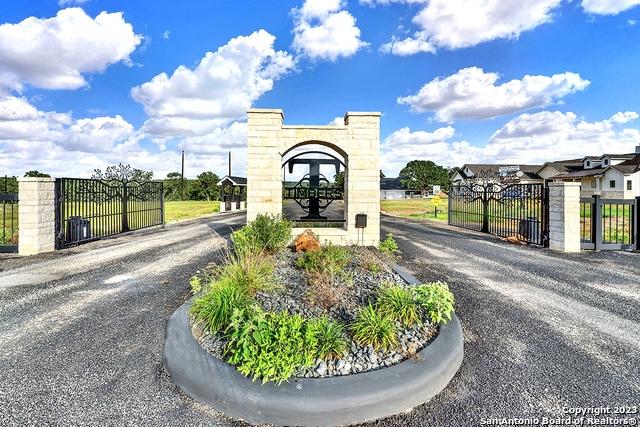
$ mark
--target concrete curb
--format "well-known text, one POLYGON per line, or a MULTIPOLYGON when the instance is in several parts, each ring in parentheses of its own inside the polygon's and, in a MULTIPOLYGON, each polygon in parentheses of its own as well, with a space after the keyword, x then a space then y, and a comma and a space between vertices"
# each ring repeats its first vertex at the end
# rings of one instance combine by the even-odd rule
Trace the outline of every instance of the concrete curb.
POLYGON ((461 325, 455 314, 449 323, 442 325, 436 339, 419 353, 417 358, 408 360, 384 369, 353 375, 315 379, 294 379, 279 386, 272 383, 262 384, 252 381, 238 372, 234 367, 212 356, 203 349, 192 336, 188 313, 189 304, 185 303, 168 320, 165 337, 164 354, 164 363, 171 376, 172 381, 191 397, 230 417, 244 420, 252 424, 264 424, 314 426, 335 426, 372 421, 408 411, 432 398, 446 387, 460 367, 463 357, 463 339, 461 325))

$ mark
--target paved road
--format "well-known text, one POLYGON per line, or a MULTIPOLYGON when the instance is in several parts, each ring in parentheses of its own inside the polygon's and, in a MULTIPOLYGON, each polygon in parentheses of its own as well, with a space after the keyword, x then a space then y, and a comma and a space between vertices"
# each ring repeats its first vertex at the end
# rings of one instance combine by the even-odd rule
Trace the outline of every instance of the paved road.
MULTIPOLYGON (((188 276, 214 259, 223 237, 245 220, 241 214, 182 223, 158 232, 147 232, 28 259, 0 259, 0 425, 239 425, 190 400, 172 385, 162 367, 162 342, 167 318, 188 296, 188 276)), ((562 256, 538 249, 508 245, 497 240, 440 227, 383 218, 383 232, 393 232, 404 254, 404 264, 423 280, 448 280, 457 298, 457 309, 465 333, 465 358, 460 372, 443 394, 409 414, 378 422, 379 426, 478 426, 482 417, 495 417, 561 415, 562 406, 638 404, 640 400, 640 254, 606 253, 562 256)))

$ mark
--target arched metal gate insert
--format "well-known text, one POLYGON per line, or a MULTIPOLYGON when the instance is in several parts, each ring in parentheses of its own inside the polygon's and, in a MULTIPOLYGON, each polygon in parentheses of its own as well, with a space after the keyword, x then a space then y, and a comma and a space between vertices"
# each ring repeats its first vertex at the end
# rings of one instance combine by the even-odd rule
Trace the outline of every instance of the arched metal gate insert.
POLYGON ((344 198, 344 187, 331 182, 319 171, 322 165, 333 166, 336 174, 347 169, 345 163, 337 157, 327 152, 319 151, 306 151, 293 156, 282 164, 282 168, 287 168, 291 174, 295 165, 307 165, 309 170, 296 184, 283 187, 283 200, 292 200, 307 214, 298 218, 299 221, 336 222, 341 223, 345 220, 329 219, 321 214, 334 202, 344 198), (312 154, 323 155, 330 158, 312 158, 304 157, 312 154))

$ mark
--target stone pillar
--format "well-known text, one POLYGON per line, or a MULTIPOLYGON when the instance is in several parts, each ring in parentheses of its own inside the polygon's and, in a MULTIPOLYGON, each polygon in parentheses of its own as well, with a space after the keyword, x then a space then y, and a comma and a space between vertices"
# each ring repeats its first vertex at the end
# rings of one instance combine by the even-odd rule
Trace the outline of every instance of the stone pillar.
POLYGON ((31 255, 55 250, 55 178, 31 178, 18 178, 19 188, 19 255, 31 255))
POLYGON ((549 246, 551 250, 563 252, 580 252, 581 248, 580 241, 580 198, 581 184, 578 182, 555 182, 549 184, 549 246))
POLYGON ((345 117, 345 124, 347 125, 349 134, 348 147, 347 171, 345 175, 345 210, 349 240, 368 246, 378 246, 380 235, 380 163, 379 159, 380 145, 380 112, 348 112, 345 117), (355 229, 355 218, 357 214, 367 214, 367 227, 363 230, 355 229))
POLYGON ((249 166, 247 172, 247 221, 253 221, 258 214, 282 214, 282 193, 281 152, 279 134, 282 129, 284 115, 282 109, 252 109, 248 111, 247 134, 247 162, 249 166))

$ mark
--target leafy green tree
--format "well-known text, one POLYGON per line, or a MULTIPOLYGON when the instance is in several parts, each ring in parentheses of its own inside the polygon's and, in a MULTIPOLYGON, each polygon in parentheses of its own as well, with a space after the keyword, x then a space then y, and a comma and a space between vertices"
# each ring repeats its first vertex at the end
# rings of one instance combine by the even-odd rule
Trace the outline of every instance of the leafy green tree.
POLYGON ((193 187, 195 191, 198 198, 202 200, 210 201, 217 200, 220 195, 220 187, 217 185, 220 180, 218 176, 214 173, 210 171, 205 171, 198 175, 194 183, 193 187))
POLYGON ((334 180, 335 186, 339 187, 344 189, 345 180, 344 171, 341 171, 334 175, 334 180))
POLYGON ((49 174, 43 173, 36 170, 32 170, 25 173, 24 177, 43 177, 47 178, 51 177, 49 174))
POLYGON ((170 172, 167 176, 163 181, 164 183, 164 187, 165 199, 173 201, 177 200, 181 200, 181 174, 178 172, 170 172))
POLYGON ((401 181, 408 189, 419 190, 424 194, 434 185, 439 185, 446 192, 450 187, 450 181, 449 170, 429 160, 412 160, 401 170, 400 175, 402 177, 401 181))

